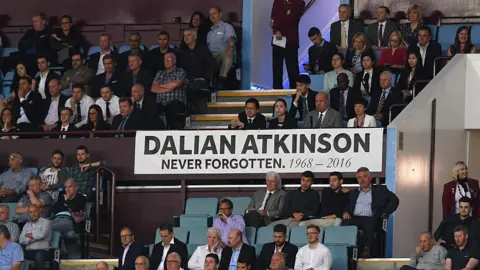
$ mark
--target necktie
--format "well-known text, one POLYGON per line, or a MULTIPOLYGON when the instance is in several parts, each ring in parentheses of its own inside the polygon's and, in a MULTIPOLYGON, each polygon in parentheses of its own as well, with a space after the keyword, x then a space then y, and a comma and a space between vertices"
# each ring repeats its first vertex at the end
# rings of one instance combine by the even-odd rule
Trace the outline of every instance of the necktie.
POLYGON ((346 29, 345 24, 346 23, 342 22, 341 29, 341 42, 340 47, 345 48, 347 48, 346 33, 346 29))
POLYGON ((307 116, 307 115, 309 112, 308 102, 307 97, 303 97, 303 99, 302 113, 301 117, 303 121, 307 116))
POLYGON ((107 101, 106 104, 106 117, 107 119, 111 117, 111 114, 109 106, 110 102, 107 101))
POLYGON ((248 119, 248 123, 251 124, 252 124, 252 119, 248 119))
POLYGON ((370 78, 370 73, 365 73, 363 80, 363 82, 364 90, 368 92, 369 94, 370 92, 369 80, 370 78))
MULTIPOLYGON (((62 139, 66 138, 66 135, 60 135, 59 138, 62 139)), ((63 126, 61 129, 62 132, 65 132, 66 130, 65 126, 64 128, 63 126)))
POLYGON ((344 91, 340 91, 340 98, 339 111, 343 118, 345 115, 345 110, 346 112, 345 105, 345 100, 344 93, 345 93, 344 91))
POLYGON ((267 206, 268 202, 270 199, 272 195, 272 194, 270 191, 267 196, 267 199, 266 200, 263 208, 265 209, 267 206))
POLYGON ((137 100, 136 105, 136 109, 140 111, 141 109, 140 104, 137 100))
POLYGON ((377 109, 377 114, 381 113, 383 108, 386 97, 386 91, 385 88, 382 92, 379 102, 377 109))
MULTIPOLYGON (((120 124, 117 129, 119 131, 123 131, 127 120, 127 118, 123 118, 121 123, 120 124)), ((115 137, 124 137, 124 135, 122 134, 119 134, 115 135, 115 137)))
POLYGON ((321 126, 321 125, 323 118, 323 113, 321 113, 316 124, 315 128, 320 128, 321 126))
POLYGON ((379 25, 378 40, 378 46, 382 46, 383 32, 383 24, 381 24, 379 25))
POLYGON ((80 106, 81 104, 78 100, 76 103, 76 123, 82 122, 81 121, 82 118, 81 113, 81 106, 80 106))

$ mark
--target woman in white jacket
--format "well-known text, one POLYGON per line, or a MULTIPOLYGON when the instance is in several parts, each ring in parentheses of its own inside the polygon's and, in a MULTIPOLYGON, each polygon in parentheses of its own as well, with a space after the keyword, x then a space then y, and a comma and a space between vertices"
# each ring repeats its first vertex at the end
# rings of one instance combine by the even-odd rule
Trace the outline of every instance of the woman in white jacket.
POLYGON ((376 121, 374 117, 365 113, 367 104, 365 100, 364 99, 360 99, 354 103, 354 108, 356 116, 356 117, 349 119, 347 126, 348 127, 359 128, 372 127, 376 127, 376 121))

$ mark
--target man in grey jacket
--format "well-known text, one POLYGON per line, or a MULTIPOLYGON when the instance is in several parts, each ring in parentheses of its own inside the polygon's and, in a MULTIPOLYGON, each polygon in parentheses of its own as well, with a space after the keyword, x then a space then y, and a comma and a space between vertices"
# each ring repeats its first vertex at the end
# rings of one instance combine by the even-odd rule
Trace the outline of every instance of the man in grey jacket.
POLYGON ((447 252, 442 246, 434 244, 432 235, 428 232, 425 232, 420 235, 420 241, 419 239, 420 246, 416 247, 415 251, 413 255, 410 259, 408 265, 402 266, 401 270, 413 270, 417 269, 428 270, 443 270, 444 268, 447 252))
POLYGON ((333 109, 329 105, 329 95, 323 92, 321 92, 316 95, 315 100, 315 105, 316 109, 308 113, 301 123, 301 127, 308 129, 309 128, 315 129, 328 128, 339 128, 343 127, 343 118, 339 112, 333 109))

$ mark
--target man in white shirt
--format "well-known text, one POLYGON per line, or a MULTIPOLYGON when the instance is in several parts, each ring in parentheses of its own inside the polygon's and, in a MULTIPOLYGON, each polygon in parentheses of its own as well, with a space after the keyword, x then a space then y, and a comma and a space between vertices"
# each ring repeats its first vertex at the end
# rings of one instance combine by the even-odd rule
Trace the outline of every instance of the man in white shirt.
POLYGON ((28 213, 31 221, 27 222, 23 228, 22 232, 20 235, 20 239, 19 243, 22 245, 25 245, 24 258, 27 260, 31 260, 36 262, 36 269, 42 270, 46 268, 44 265, 49 253, 48 250, 50 245, 51 235, 52 230, 51 227, 51 221, 44 218, 40 217, 40 208, 36 205, 33 204, 28 207, 28 213))
POLYGON ((126 227, 121 229, 120 236, 122 244, 120 251, 120 255, 118 261, 118 268, 122 270, 130 270, 134 268, 135 264, 136 258, 143 255, 143 245, 139 243, 139 242, 135 240, 135 236, 131 229, 126 227))
POLYGON ((101 90, 101 98, 96 100, 95 104, 99 105, 102 110, 103 116, 106 121, 111 124, 112 122, 113 117, 114 117, 120 113, 119 104, 119 98, 115 95, 113 95, 113 92, 110 86, 104 86, 101 90))
POLYGON ((213 228, 209 228, 207 235, 208 239, 208 244, 197 247, 192 256, 188 262, 188 268, 191 270, 203 270, 206 263, 206 256, 209 254, 216 254, 220 259, 223 247, 221 240, 222 239, 220 230, 216 228, 212 227, 213 228))
POLYGON ((64 106, 70 108, 74 111, 73 118, 73 122, 77 128, 78 128, 87 123, 88 119, 88 111, 90 107, 94 102, 92 98, 85 94, 85 87, 82 85, 75 85, 72 87, 73 93, 72 97, 67 100, 64 106))
POLYGON ((99 46, 101 50, 100 54, 96 71, 96 76, 105 72, 105 69, 103 63, 103 57, 106 55, 110 55, 112 54, 111 47, 112 43, 111 40, 111 36, 107 33, 102 33, 99 38, 99 46))
POLYGON ((162 240, 161 242, 154 245, 150 258, 151 265, 151 269, 166 270, 168 265, 168 261, 167 256, 171 253, 175 253, 180 254, 181 260, 181 266, 184 270, 188 268, 188 250, 186 244, 174 237, 173 228, 171 224, 162 224, 159 229, 159 233, 162 240))
POLYGON ((49 97, 43 101, 43 112, 44 118, 43 131, 50 131, 56 127, 59 122, 60 109, 63 107, 68 98, 61 93, 61 87, 59 79, 55 78, 49 81, 48 86, 49 97))
POLYGON ((308 244, 301 248, 299 250, 296 256, 295 265, 294 269, 297 270, 313 269, 318 270, 330 270, 332 266, 333 261, 331 252, 326 246, 322 245, 319 241, 320 228, 315 225, 309 225, 307 228, 307 234, 308 244))
POLYGON ((49 83, 52 79, 56 79, 60 80, 62 78, 58 74, 54 72, 49 70, 50 63, 45 56, 39 56, 37 59, 37 65, 39 72, 37 77, 35 78, 37 82, 36 89, 40 94, 44 100, 50 98, 49 87, 49 83))

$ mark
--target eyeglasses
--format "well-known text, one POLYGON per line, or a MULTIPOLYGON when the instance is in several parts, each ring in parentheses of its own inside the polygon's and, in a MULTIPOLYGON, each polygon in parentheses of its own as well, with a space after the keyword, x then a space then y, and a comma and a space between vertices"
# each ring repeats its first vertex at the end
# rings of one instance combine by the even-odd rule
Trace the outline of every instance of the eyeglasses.
POLYGON ((133 235, 131 234, 125 234, 127 235, 122 235, 119 237, 124 238, 130 237, 133 235))
POLYGON ((137 262, 139 263, 135 262, 135 265, 144 265, 148 264, 144 262, 137 262))
POLYGON ((20 159, 20 157, 16 156, 10 155, 8 159, 9 160, 16 159, 20 159))
POLYGON ((167 260, 167 264, 171 264, 178 263, 180 262, 176 260, 167 260))

